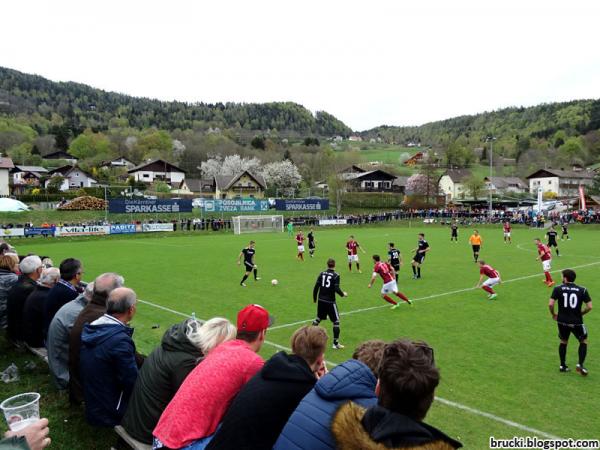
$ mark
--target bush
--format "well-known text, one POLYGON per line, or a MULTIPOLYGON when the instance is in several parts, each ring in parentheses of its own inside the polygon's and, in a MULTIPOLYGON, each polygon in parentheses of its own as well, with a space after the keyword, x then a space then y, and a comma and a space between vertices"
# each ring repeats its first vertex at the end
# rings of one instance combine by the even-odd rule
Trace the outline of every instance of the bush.
MULTIPOLYGON (((404 196, 399 193, 360 192, 348 192, 342 194, 342 202, 343 208, 399 208, 402 203, 404 196)), ((335 205, 335 198, 330 198, 330 204, 335 205)))
POLYGON ((15 196, 16 199, 25 203, 55 202, 62 200, 63 198, 67 199, 71 199, 76 197, 75 193, 71 192, 65 192, 61 193, 40 193, 36 195, 30 194, 19 195, 15 196))

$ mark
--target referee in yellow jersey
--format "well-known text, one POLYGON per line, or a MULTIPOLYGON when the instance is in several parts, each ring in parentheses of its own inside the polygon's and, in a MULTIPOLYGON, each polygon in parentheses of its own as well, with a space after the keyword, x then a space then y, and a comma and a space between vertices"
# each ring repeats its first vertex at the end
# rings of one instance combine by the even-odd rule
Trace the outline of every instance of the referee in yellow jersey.
POLYGON ((474 230, 473 234, 470 236, 469 241, 472 247, 473 252, 474 262, 476 263, 478 262, 479 254, 481 248, 482 242, 482 238, 478 231, 479 230, 474 230))

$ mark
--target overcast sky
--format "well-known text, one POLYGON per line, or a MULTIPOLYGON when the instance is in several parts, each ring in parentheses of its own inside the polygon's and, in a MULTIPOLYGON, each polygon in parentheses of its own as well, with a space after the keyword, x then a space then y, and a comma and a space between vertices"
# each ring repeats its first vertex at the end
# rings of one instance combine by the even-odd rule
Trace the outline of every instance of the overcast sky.
POLYGON ((587 98, 600 98, 600 2, 592 0, 475 0, 304 0, 300 1, 198 0, 111 0, 49 1, 7 0, 0 7, 0 65, 62 81, 76 81, 107 90, 166 100, 217 102, 295 101, 314 111, 327 110, 355 130, 364 130, 379 125, 412 125, 509 106, 587 98))

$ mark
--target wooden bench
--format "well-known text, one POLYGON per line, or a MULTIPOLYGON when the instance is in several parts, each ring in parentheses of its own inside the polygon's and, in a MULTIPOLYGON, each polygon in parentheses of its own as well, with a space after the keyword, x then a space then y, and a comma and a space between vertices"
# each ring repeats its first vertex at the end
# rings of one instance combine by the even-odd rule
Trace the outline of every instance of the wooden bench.
POLYGON ((48 353, 46 348, 42 347, 38 348, 30 347, 30 346, 26 344, 26 347, 29 351, 45 361, 47 364, 48 362, 48 353))
POLYGON ((145 444, 137 440, 130 436, 127 432, 122 426, 119 425, 114 427, 114 429, 118 436, 128 445, 135 450, 152 450, 152 445, 145 444))

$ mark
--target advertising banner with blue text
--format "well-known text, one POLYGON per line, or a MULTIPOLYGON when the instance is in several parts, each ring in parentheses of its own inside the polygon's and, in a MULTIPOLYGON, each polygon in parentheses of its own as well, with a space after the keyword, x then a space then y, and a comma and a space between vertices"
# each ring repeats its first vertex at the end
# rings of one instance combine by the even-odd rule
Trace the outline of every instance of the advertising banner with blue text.
POLYGON ((112 224, 114 225, 110 225, 110 234, 131 234, 136 232, 136 225, 134 224, 112 224))
POLYGON ((109 213, 179 213, 192 212, 192 200, 188 199, 109 199, 109 213))
POLYGON ((34 236, 38 235, 47 236, 54 236, 56 228, 54 227, 33 227, 29 228, 25 228, 24 233, 25 236, 34 236))

